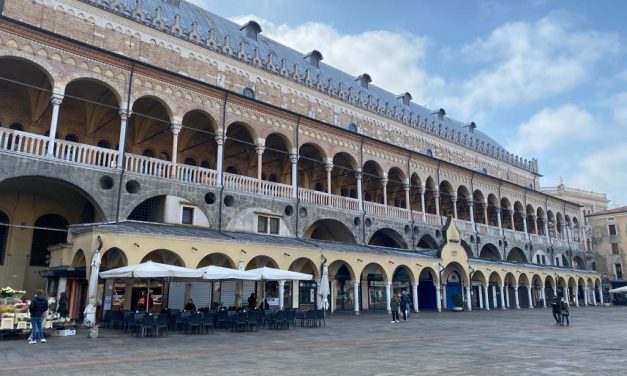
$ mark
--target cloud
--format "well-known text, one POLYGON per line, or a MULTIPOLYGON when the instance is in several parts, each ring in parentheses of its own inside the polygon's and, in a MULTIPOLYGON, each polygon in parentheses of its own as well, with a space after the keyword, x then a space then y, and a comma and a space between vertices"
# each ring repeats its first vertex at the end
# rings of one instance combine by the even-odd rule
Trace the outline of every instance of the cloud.
MULTIPOLYGON (((627 92, 621 92, 614 95, 605 101, 603 102, 603 106, 609 109, 612 113, 612 119, 615 125, 624 128, 627 128, 627 92)), ((624 129, 621 131, 625 132, 624 129)))
POLYGON ((493 30, 487 38, 479 38, 462 48, 462 55, 473 61, 487 66, 460 84, 461 94, 448 99, 455 111, 460 112, 462 117, 471 118, 473 114, 488 108, 500 107, 505 108, 521 103, 528 103, 568 91, 590 78, 597 63, 618 51, 620 45, 618 36, 612 33, 603 33, 595 31, 575 31, 572 25, 558 16, 548 16, 534 23, 524 22, 514 22, 505 24, 493 30))
POLYGON ((373 80, 372 84, 394 93, 410 92, 415 99, 424 101, 433 97, 433 92, 441 92, 445 83, 442 78, 428 74, 422 66, 430 43, 429 39, 409 33, 400 33, 381 30, 368 31, 355 34, 342 34, 332 26, 322 23, 310 22, 293 27, 285 24, 278 25, 253 15, 245 15, 230 19, 242 25, 252 18, 261 24, 264 35, 292 48, 305 53, 315 49, 320 51, 323 55, 325 63, 340 69, 356 77, 363 73, 369 73, 373 80))
POLYGON ((535 114, 526 122, 518 126, 514 137, 508 146, 509 150, 522 155, 528 155, 531 153, 545 151, 560 144, 565 144, 574 140, 591 140, 597 137, 600 126, 593 116, 588 112, 568 103, 558 108, 546 108, 535 114))
POLYGON ((608 194, 608 199, 615 201, 615 204, 622 205, 627 204, 627 194, 624 188, 624 183, 627 179, 627 143, 624 142, 608 146, 582 159, 578 164, 579 172, 575 174, 571 180, 573 186, 598 192, 604 192, 608 194))

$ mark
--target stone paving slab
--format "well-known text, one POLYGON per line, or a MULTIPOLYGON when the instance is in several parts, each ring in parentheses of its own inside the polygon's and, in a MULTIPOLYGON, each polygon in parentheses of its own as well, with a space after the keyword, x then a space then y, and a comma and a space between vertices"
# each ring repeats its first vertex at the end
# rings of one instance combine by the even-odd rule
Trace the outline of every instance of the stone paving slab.
POLYGON ((444 374, 467 375, 627 375, 627 307, 571 308, 571 327, 555 326, 549 309, 500 310, 448 313, 422 312, 411 316, 407 323, 391 324, 386 314, 366 314, 359 316, 334 314, 327 317, 327 328, 301 328, 277 331, 265 329, 258 332, 233 333, 218 329, 210 335, 188 335, 171 332, 169 337, 137 339, 114 329, 101 329, 99 339, 88 339, 84 330, 74 337, 51 337, 47 344, 27 344, 24 339, 6 339, 0 343, 0 375, 142 375, 193 375, 198 374, 227 375, 435 375, 444 374))

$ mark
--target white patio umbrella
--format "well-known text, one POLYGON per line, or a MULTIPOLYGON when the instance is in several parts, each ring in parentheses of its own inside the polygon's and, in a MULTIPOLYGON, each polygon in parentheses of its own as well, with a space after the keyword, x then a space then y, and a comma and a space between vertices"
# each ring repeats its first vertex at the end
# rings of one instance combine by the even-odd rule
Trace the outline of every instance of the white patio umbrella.
POLYGON ((609 290, 609 293, 619 294, 622 293, 627 293, 627 286, 625 286, 618 288, 609 290))
POLYGON ((101 239, 99 235, 98 239, 99 243, 99 247, 95 251, 92 259, 91 266, 89 282, 88 287, 88 303, 85 309, 85 313, 84 326, 88 327, 92 327, 96 322, 96 299, 98 280, 99 271, 101 262, 100 251, 103 244, 101 239))
POLYGON ((324 264, 322 274, 318 290, 317 308, 320 309, 324 309, 324 310, 328 309, 328 296, 330 293, 329 289, 328 266, 324 264))
POLYGON ((171 278, 175 277, 184 278, 201 278, 203 273, 195 269, 186 268, 167 264, 164 264, 149 261, 139 264, 131 265, 110 270, 100 273, 101 278, 148 278, 146 301, 146 310, 148 312, 150 296, 150 278, 171 278))
POLYGON ((247 270, 248 273, 253 273, 258 276, 258 280, 270 280, 274 281, 285 280, 311 280, 313 279, 312 275, 308 274, 266 267, 257 268, 258 269, 247 270))
POLYGON ((216 266, 213 265, 205 267, 196 269, 197 271, 202 272, 202 278, 209 280, 258 280, 260 279, 258 274, 252 273, 245 271, 234 269, 216 266))

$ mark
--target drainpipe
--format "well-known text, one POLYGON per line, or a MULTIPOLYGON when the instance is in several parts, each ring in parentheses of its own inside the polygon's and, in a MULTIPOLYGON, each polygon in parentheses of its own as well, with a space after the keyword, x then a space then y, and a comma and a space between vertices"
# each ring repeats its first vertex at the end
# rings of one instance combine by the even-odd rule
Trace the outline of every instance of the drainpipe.
MULTIPOLYGON (((126 170, 125 167, 124 158, 122 158, 122 163, 118 190, 117 201, 117 206, 116 210, 115 223, 119 223, 119 218, 121 203, 122 187, 125 174, 126 170)), ((127 91, 127 97, 126 112, 128 117, 130 109, 130 105, 132 86, 135 68, 135 64, 134 60, 131 64, 131 69, 129 77, 129 81, 127 91)), ((124 145, 120 145, 123 151, 125 149, 124 145)), ((128 126, 126 130, 128 133, 128 126)), ((0 0, 0 4, 2 1, 0 0)))
MULTIPOLYGON (((479 251, 478 247, 479 243, 478 240, 479 234, 476 221, 474 218, 475 215, 474 210, 474 178, 476 173, 473 169, 473 174, 472 172, 470 187, 471 185, 471 196, 473 204, 472 203, 473 209, 473 216, 471 219, 473 223, 475 234, 475 253, 478 257, 479 251)), ((487 223, 486 226, 487 228, 487 223)))
POLYGON ((498 192, 499 198, 498 207, 498 211, 497 215, 501 218, 500 224, 499 222, 501 232, 501 236, 503 240, 503 253, 504 259, 507 255, 507 252, 505 244, 506 240, 504 233, 503 219, 501 213, 501 202, 502 198, 501 195, 501 191, 502 181, 499 181, 498 192))
POLYGON ((443 223, 441 209, 441 205, 440 186, 440 172, 441 160, 438 160, 437 173, 437 188, 438 194, 437 205, 438 203, 437 211, 440 215, 440 222, 441 226, 445 225, 443 223))
MULTIPOLYGON (((301 120, 301 116, 298 116, 295 131, 295 145, 297 161, 296 164, 296 198, 295 207, 296 207, 294 215, 295 215, 295 235, 297 239, 301 238, 299 237, 299 218, 300 200, 298 182, 298 168, 299 146, 299 128, 301 120)), ((322 273, 322 268, 321 271, 322 273)))
MULTIPOLYGON (((224 185, 224 167, 222 163, 222 171, 220 171, 220 182, 219 205, 219 209, 218 230, 219 234, 222 230, 222 214, 223 210, 222 207, 223 203, 224 185)), ((225 125, 226 121, 226 109, 228 98, 228 92, 225 91, 224 96, 224 101, 222 111, 222 145, 223 149, 222 158, 224 161, 224 152, 226 133, 226 129, 225 125)))
POLYGON ((366 214, 365 205, 363 205, 364 201, 363 186, 364 179, 363 162, 363 147, 365 139, 366 138, 362 135, 361 139, 360 150, 360 155, 359 157, 360 161, 360 165, 362 176, 361 182, 362 188, 361 186, 362 195, 361 199, 362 205, 362 244, 367 244, 366 241, 366 225, 365 227, 366 214))
POLYGON ((415 235, 414 230, 415 222, 413 214, 413 211, 411 207, 411 177, 410 162, 413 154, 410 151, 409 156, 407 162, 407 173, 409 185, 409 201, 407 202, 407 206, 409 211, 411 222, 411 236, 412 244, 410 249, 415 250, 415 235))

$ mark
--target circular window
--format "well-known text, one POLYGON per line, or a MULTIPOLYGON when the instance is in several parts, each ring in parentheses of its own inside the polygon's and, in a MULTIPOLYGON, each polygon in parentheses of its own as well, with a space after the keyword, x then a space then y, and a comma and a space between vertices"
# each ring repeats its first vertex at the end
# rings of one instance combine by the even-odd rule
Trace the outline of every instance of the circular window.
POLYGON ((354 224, 355 226, 359 226, 361 223, 361 219, 359 217, 355 217, 354 220, 354 224))
POLYGON ((299 213, 300 217, 306 217, 307 215, 307 209, 303 207, 299 209, 299 213))
POLYGON ((409 234, 411 231, 411 227, 409 225, 405 225, 404 230, 406 234, 409 234))
POLYGON ((365 222, 365 226, 368 227, 370 227, 372 224, 372 222, 370 218, 366 218, 365 222))
POLYGON ((210 205, 215 203, 216 199, 216 197, 214 193, 212 192, 208 192, 205 196, 205 202, 210 205))
POLYGON ((140 183, 134 180, 133 180, 126 182, 126 191, 131 194, 135 194, 135 193, 139 192, 140 188, 140 183))
POLYGON ((101 189, 105 190, 109 190, 113 188, 114 181, 112 177, 105 175, 106 176, 102 176, 99 180, 99 182, 101 189))
POLYGON ((414 226, 413 231, 416 235, 417 234, 419 233, 419 228, 418 226, 414 226))
POLYGON ((293 215, 294 211, 294 210, 293 206, 289 205, 288 204, 285 208, 284 212, 286 216, 290 216, 293 215))
POLYGON ((234 197, 230 195, 227 195, 224 199, 224 205, 228 207, 230 207, 234 205, 235 201, 234 197))

